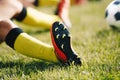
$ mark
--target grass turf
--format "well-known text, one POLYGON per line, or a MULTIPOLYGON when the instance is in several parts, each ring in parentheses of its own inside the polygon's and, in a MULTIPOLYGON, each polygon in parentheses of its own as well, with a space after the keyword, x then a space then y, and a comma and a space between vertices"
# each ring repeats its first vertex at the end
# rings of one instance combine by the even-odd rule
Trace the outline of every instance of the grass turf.
MULTIPOLYGON (((70 18, 73 25, 73 26, 70 31, 70 32, 72 36, 72 45, 75 50, 80 56, 82 60, 83 64, 81 67, 77 66, 67 66, 69 67, 62 66, 58 64, 50 63, 36 59, 31 58, 20 54, 17 52, 13 50, 4 43, 3 42, 0 46, 0 80, 119 80, 120 78, 120 33, 115 31, 111 30, 107 23, 105 22, 104 17, 105 9, 111 0, 103 0, 99 2, 89 2, 83 5, 77 6, 72 6, 70 9, 70 18)), ((23 30, 32 36, 33 36, 49 44, 51 44, 50 33, 49 35, 49 30, 44 30, 44 29, 28 27, 28 26, 21 24, 19 24, 23 30)), ((49 7, 45 7, 40 9, 46 12, 50 11, 50 13, 52 12, 49 7)), ((52 10, 54 9, 53 7, 52 10)))

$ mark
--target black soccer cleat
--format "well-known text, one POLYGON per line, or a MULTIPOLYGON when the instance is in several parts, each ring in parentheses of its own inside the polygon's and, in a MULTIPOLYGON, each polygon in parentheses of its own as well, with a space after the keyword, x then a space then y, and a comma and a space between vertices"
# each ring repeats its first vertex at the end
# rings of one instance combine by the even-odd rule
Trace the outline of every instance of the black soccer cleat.
POLYGON ((71 46, 71 39, 70 34, 66 27, 61 23, 57 22, 55 22, 52 26, 50 30, 52 41, 54 48, 55 49, 57 58, 61 61, 59 62, 63 62, 62 63, 70 65, 71 64, 80 65, 81 67, 81 61, 77 54, 74 52, 71 46))

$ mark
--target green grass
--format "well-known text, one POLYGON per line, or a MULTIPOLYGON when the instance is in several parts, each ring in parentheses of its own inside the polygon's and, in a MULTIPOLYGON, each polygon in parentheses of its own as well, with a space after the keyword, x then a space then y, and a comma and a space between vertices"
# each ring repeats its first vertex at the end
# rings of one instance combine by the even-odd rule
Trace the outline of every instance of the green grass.
MULTIPOLYGON (((58 64, 50 63, 36 59, 31 58, 18 53, 10 48, 4 43, 3 42, 0 46, 0 80, 120 80, 120 33, 115 31, 112 31, 107 24, 104 19, 104 15, 105 9, 111 0, 103 0, 100 2, 91 2, 84 5, 78 6, 72 6, 70 9, 70 18, 73 25, 73 26, 70 31, 72 36, 72 45, 75 50, 80 56, 82 60, 83 63, 81 67, 77 66, 67 66, 69 67, 62 66, 58 64)), ((32 36, 33 36, 49 44, 51 44, 49 31, 43 30, 45 29, 34 28, 26 26, 24 28, 22 24, 22 28, 28 33, 32 36)), ((44 7, 40 9, 46 12, 47 11, 53 12, 47 7, 44 7)), ((54 10, 54 8, 51 9, 54 10)))

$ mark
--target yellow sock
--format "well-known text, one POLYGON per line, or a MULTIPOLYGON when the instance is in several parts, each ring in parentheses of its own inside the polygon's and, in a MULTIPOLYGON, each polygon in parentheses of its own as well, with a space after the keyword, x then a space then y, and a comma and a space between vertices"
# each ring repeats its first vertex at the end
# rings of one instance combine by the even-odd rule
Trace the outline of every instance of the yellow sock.
POLYGON ((70 0, 70 4, 72 5, 76 3, 75 2, 74 0, 70 0))
POLYGON ((42 27, 48 29, 50 28, 52 24, 56 21, 60 21, 62 20, 58 17, 60 16, 54 15, 49 15, 42 12, 36 10, 32 8, 28 7, 27 9, 25 8, 23 8, 23 10, 19 16, 15 18, 17 19, 16 20, 20 21, 26 24, 33 26, 42 27))
POLYGON ((13 48, 17 51, 24 55, 31 57, 40 59, 49 61, 54 62, 58 62, 58 58, 57 60, 53 47, 38 40, 32 37, 27 34, 22 32, 21 29, 17 28, 15 28, 11 30, 8 34, 6 38, 6 42, 9 46, 13 48))
POLYGON ((35 3, 36 6, 57 6, 60 0, 36 0, 35 3))

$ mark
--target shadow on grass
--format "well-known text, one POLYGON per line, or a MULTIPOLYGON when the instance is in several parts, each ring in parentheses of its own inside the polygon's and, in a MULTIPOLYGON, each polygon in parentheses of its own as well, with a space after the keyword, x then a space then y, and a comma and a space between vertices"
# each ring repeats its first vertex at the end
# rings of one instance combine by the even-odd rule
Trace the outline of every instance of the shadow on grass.
POLYGON ((36 34, 45 33, 51 31, 48 29, 45 29, 41 30, 26 30, 26 33, 31 34, 36 34))
POLYGON ((96 36, 99 38, 105 38, 109 36, 111 32, 113 34, 114 34, 118 33, 116 34, 120 34, 120 31, 119 31, 115 29, 111 28, 109 29, 104 29, 98 32, 97 32, 96 36))
POLYGON ((27 63, 20 61, 17 61, 13 62, 0 62, 0 68, 1 70, 5 68, 7 69, 11 69, 12 71, 12 69, 17 72, 15 73, 21 75, 19 74, 24 73, 24 75, 29 75, 31 72, 36 73, 39 71, 42 71, 40 72, 47 70, 45 69, 51 70, 49 69, 53 69, 53 68, 58 66, 59 67, 62 65, 57 63, 52 63, 41 61, 34 61, 27 63))
POLYGON ((102 30, 98 32, 97 32, 96 36, 99 38, 106 38, 109 34, 111 30, 109 29, 106 29, 102 30))
POLYGON ((101 39, 101 42, 103 40, 109 39, 111 37, 112 38, 111 41, 113 39, 114 41, 117 41, 118 45, 120 47, 120 30, 116 30, 116 29, 110 28, 110 29, 104 29, 98 32, 97 33, 95 36, 97 39, 101 39), (112 38, 112 35, 114 38, 112 38), (115 37, 114 36, 115 36, 115 37))

